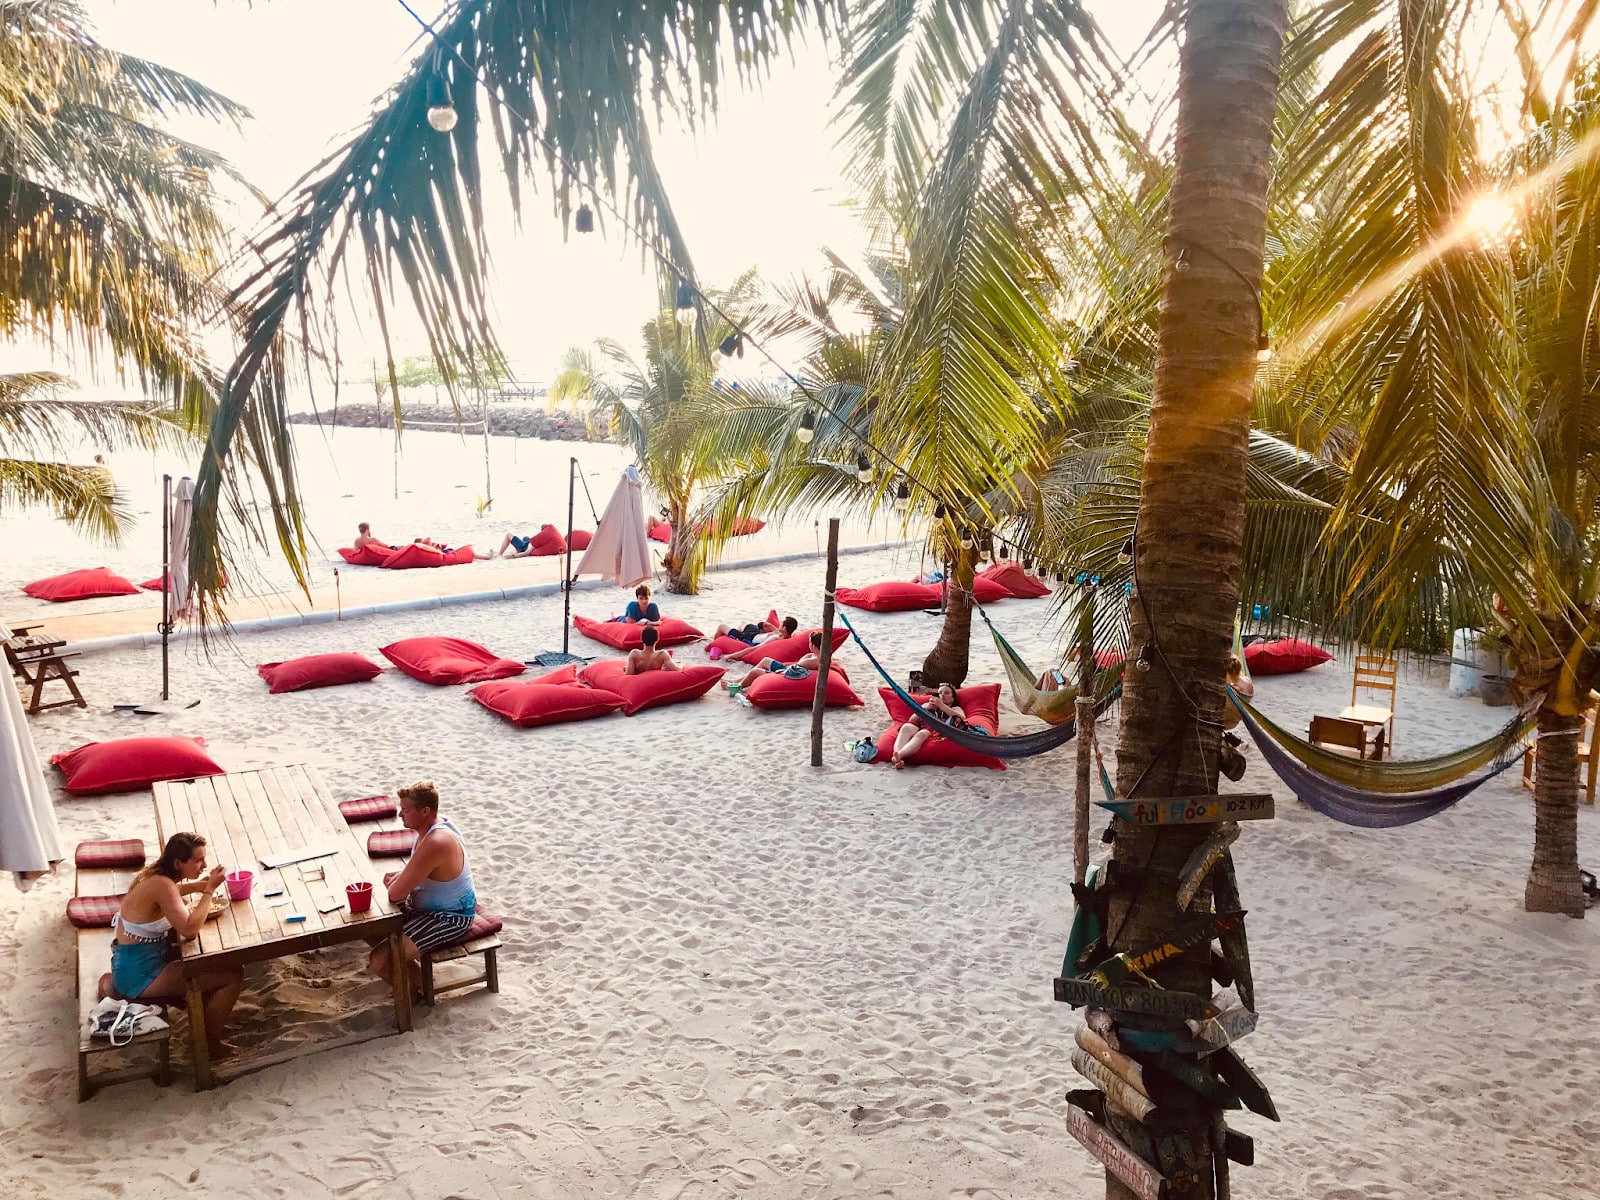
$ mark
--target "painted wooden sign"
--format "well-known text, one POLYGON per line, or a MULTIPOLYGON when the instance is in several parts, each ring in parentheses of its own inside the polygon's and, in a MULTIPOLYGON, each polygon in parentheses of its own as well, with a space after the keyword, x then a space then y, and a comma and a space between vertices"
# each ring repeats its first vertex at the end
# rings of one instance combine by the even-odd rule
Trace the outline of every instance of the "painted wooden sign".
POLYGON ((1125 986, 1105 987, 1086 979, 1057 977, 1054 981, 1054 999, 1078 1007, 1092 1005, 1103 1009, 1168 1017, 1202 1019, 1215 1015, 1220 1010, 1206 998, 1193 994, 1167 989, 1125 986))
POLYGON ((1118 984, 1132 975, 1144 973, 1182 954, 1208 945, 1215 938, 1237 926, 1241 927, 1245 912, 1209 913, 1184 923, 1147 946, 1117 955, 1099 965, 1086 977, 1103 986, 1118 984))
MULTIPOLYGON (((1249 957, 1247 931, 1242 923, 1218 936, 1239 997, 1245 1007, 1254 1010, 1256 1006, 1253 988, 1253 976, 1249 957)), ((1213 898, 1217 909, 1227 911, 1242 909, 1241 897, 1231 853, 1224 852, 1213 873, 1213 898)))
POLYGON ((1137 825, 1207 824, 1228 821, 1268 819, 1275 817, 1274 798, 1269 794, 1222 795, 1134 799, 1096 802, 1099 806, 1137 825))
POLYGON ((1202 1021, 1191 1020, 1186 1022, 1193 1037, 1213 1051, 1226 1046, 1253 1032, 1257 1026, 1258 1014, 1253 1011, 1241 1005, 1225 1009, 1215 1017, 1202 1021))
POLYGON ((1225 1128, 1224 1139, 1224 1150, 1227 1158, 1238 1164, 1248 1166, 1255 1165, 1255 1148, 1253 1138, 1241 1132, 1225 1128))
POLYGON ((1148 1118, 1155 1108, 1154 1103, 1129 1083, 1081 1048, 1075 1048, 1070 1055, 1071 1066, 1077 1073, 1101 1090, 1115 1104, 1141 1122, 1148 1118))
POLYGON ((1076 1045, 1091 1055, 1103 1065, 1121 1078, 1142 1095, 1149 1097, 1150 1093, 1144 1079, 1142 1066, 1136 1061, 1113 1047, 1108 1040, 1087 1026, 1078 1028, 1075 1034, 1076 1045))
POLYGON ((1180 871, 1180 880, 1177 894, 1178 906, 1181 910, 1188 910, 1194 902, 1199 891, 1213 868, 1241 833, 1240 827, 1236 821, 1229 820, 1222 823, 1193 851, 1180 871))
POLYGON ((1265 1087, 1255 1074, 1231 1048, 1223 1048, 1210 1056, 1209 1063, 1250 1110, 1276 1122, 1281 1119, 1265 1087))
POLYGON ((1211 1072, 1197 1062, 1171 1050, 1162 1050, 1157 1053, 1154 1066, 1206 1100, 1214 1106, 1225 1109, 1237 1109, 1243 1106, 1240 1098, 1211 1072))
POLYGON ((1166 1181, 1155 1168, 1137 1155, 1108 1128, 1081 1107, 1069 1105, 1067 1112, 1068 1130, 1103 1166, 1141 1200, 1166 1200, 1167 1188, 1166 1181))

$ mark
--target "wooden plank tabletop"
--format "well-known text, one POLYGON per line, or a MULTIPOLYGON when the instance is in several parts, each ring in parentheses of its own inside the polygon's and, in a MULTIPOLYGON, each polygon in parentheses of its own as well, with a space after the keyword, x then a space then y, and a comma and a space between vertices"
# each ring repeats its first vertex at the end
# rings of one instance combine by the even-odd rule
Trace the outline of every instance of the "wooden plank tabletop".
POLYGON ((229 870, 253 870, 256 884, 249 900, 231 902, 218 919, 207 922, 199 938, 184 945, 184 958, 243 955, 253 959, 291 954, 319 945, 360 935, 355 926, 379 925, 374 934, 386 932, 399 911, 389 901, 382 880, 389 862, 368 857, 364 842, 339 813, 330 791, 314 767, 295 765, 153 785, 153 798, 160 843, 179 830, 199 833, 207 839, 209 862, 229 870), (336 854, 272 871, 262 869, 261 858, 312 845, 337 847, 336 854), (373 884, 373 903, 368 913, 350 913, 344 888, 355 881, 373 884), (283 897, 267 897, 264 893, 277 882, 285 888, 283 897), (304 915, 304 923, 285 921, 292 912, 304 915))

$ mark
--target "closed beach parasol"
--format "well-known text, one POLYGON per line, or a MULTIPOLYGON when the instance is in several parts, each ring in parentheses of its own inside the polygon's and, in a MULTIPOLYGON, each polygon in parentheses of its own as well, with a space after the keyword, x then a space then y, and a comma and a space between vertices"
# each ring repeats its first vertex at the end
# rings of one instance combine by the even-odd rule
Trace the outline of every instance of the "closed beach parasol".
POLYGON ((650 579, 653 573, 647 536, 643 496, 643 484, 635 466, 630 465, 623 473, 599 523, 598 528, 576 571, 575 575, 594 574, 611 579, 621 586, 628 587, 650 579))
POLYGON ((26 891, 37 874, 50 871, 64 856, 50 793, 39 764, 16 688, 0 680, 0 870, 13 872, 17 887, 26 891))

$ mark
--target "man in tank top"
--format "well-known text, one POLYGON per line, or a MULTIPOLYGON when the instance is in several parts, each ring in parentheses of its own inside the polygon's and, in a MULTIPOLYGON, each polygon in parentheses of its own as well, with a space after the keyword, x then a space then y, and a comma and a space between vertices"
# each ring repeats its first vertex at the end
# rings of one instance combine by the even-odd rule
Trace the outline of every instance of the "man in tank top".
MULTIPOLYGON (((422 782, 399 790, 401 824, 417 833, 418 841, 407 863, 388 886, 388 898, 406 913, 401 945, 413 989, 420 985, 421 952, 457 944, 464 939, 476 914, 476 900, 467 852, 454 824, 439 815, 440 796, 432 782, 422 782)), ((385 943, 375 947, 368 963, 377 975, 392 982, 394 969, 385 943)))

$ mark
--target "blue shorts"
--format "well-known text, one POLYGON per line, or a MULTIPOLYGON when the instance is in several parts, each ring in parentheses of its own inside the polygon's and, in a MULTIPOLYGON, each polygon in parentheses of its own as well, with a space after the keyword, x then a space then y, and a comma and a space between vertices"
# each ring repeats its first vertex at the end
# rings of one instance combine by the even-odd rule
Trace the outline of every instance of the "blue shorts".
POLYGON ((519 537, 515 535, 511 535, 509 540, 512 547, 518 554, 525 553, 531 545, 532 537, 519 537))
POLYGON ((113 943, 111 958, 112 985, 118 994, 129 999, 139 997, 152 984, 167 963, 175 957, 173 944, 167 940, 145 942, 113 943))

